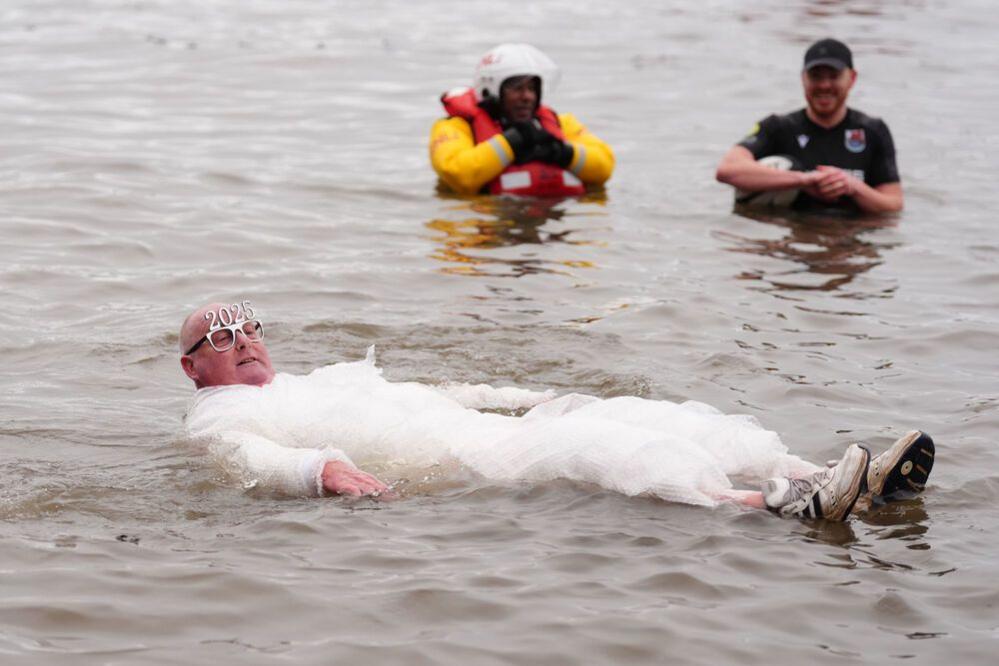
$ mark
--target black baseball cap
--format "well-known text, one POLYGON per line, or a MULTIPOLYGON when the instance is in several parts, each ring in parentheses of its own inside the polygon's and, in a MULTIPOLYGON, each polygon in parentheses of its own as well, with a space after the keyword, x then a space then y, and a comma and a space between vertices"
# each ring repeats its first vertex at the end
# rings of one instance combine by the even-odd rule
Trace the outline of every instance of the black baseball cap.
POLYGON ((803 69, 806 71, 818 66, 828 66, 840 70, 853 67, 851 50, 842 42, 831 38, 827 38, 818 41, 811 45, 805 53, 803 69))

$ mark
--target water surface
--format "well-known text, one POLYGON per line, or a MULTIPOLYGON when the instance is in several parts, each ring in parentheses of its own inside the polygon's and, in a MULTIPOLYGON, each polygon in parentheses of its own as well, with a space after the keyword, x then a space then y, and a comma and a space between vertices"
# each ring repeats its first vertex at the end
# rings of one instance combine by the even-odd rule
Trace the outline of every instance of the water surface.
POLYGON ((988 76, 999 64, 994 13, 985 2, 631 3, 545 2, 498 13, 495 4, 276 1, 228 2, 8 2, 0 12, 0 344, 6 365, 0 384, 0 653, 5 663, 168 663, 368 660, 373 663, 482 664, 857 662, 984 663, 996 647, 997 414, 999 253, 993 221, 998 92, 988 76), (939 458, 927 493, 840 525, 803 523, 730 508, 709 510, 617 495, 582 485, 493 485, 458 469, 410 480, 404 501, 277 500, 229 485, 182 443, 180 421, 191 391, 177 364, 177 329, 186 312, 207 300, 250 298, 266 318, 272 357, 287 372, 360 357, 373 342, 387 376, 395 380, 458 381, 709 402, 725 411, 754 414, 803 456, 821 462, 859 439, 878 451, 913 426, 935 435, 939 458), (548 206, 438 195, 425 144, 441 91, 466 83, 478 54, 504 40, 533 41, 563 66, 562 85, 545 100, 576 115, 615 148, 619 165, 605 195, 548 206), (800 106, 797 68, 808 42, 833 33, 853 45, 860 78, 851 101, 892 126, 907 195, 907 211, 887 220, 826 220, 733 212, 730 192, 711 178, 718 157, 760 117, 800 106))

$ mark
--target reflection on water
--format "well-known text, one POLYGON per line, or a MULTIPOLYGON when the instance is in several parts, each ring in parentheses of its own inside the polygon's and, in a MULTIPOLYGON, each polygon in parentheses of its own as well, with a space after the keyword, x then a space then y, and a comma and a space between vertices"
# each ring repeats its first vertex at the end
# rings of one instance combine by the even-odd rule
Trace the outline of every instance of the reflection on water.
MULTIPOLYGON (((900 571, 923 571, 924 563, 920 556, 915 556, 909 551, 925 551, 931 548, 927 538, 930 520, 920 495, 908 498, 885 503, 862 497, 852 513, 857 521, 841 522, 816 521, 804 523, 806 529, 799 534, 808 541, 834 546, 839 549, 824 553, 822 559, 814 562, 822 566, 847 569, 866 568, 900 571), (870 541, 871 537, 877 542, 886 541, 895 543, 895 547, 875 547, 870 541)), ((949 567, 941 571, 924 571, 936 576, 950 574, 956 569, 949 567)))
MULTIPOLYGON (((567 268, 594 268, 595 264, 588 260, 553 257, 547 247, 542 258, 541 248, 534 247, 515 256, 503 256, 502 249, 516 246, 595 245, 599 243, 570 238, 577 230, 564 227, 565 218, 579 215, 565 211, 566 200, 479 196, 469 199, 441 193, 439 198, 455 201, 446 218, 433 219, 425 225, 439 234, 434 239, 440 246, 430 257, 449 264, 441 272, 460 275, 514 277, 540 273, 567 274, 567 268)), ((581 198, 581 202, 602 205, 606 200, 604 193, 594 193, 581 198)))
MULTIPOLYGON (((727 251, 759 255, 797 264, 794 268, 784 268, 771 272, 762 269, 739 272, 738 279, 766 281, 769 285, 763 291, 785 291, 792 290, 833 291, 840 290, 857 276, 882 263, 881 252, 895 247, 897 243, 871 241, 864 238, 869 232, 895 225, 894 220, 876 217, 850 217, 766 211, 739 206, 736 211, 741 215, 765 224, 783 228, 787 231, 782 238, 752 238, 728 232, 715 232, 714 236, 730 244, 727 251)), ((860 294, 846 292, 840 295, 856 298, 890 297, 893 288, 873 294, 860 294)))
POLYGON ((897 499, 886 503, 880 500, 873 502, 865 498, 859 501, 853 513, 858 522, 853 525, 858 531, 862 524, 865 528, 865 539, 853 545, 850 558, 857 566, 884 570, 925 572, 934 575, 945 575, 954 571, 954 567, 947 567, 941 571, 925 571, 925 558, 911 553, 930 550, 931 546, 928 538, 930 519, 923 505, 923 498, 916 494, 903 499, 897 499), (867 538, 873 538, 875 542, 890 542, 893 546, 875 547, 867 538))
POLYGON ((807 541, 840 547, 843 549, 835 551, 832 555, 833 562, 824 561, 819 563, 827 566, 849 568, 853 567, 854 563, 849 551, 849 547, 854 545, 858 542, 858 538, 850 522, 838 522, 822 520, 802 522, 803 531, 798 532, 798 536, 802 537, 807 541))
POLYGON ((897 539, 909 542, 908 548, 915 550, 928 549, 929 545, 922 538, 928 530, 929 517, 923 505, 923 497, 916 495, 907 498, 873 505, 865 510, 856 513, 859 519, 866 525, 872 528, 871 532, 878 540, 897 539))

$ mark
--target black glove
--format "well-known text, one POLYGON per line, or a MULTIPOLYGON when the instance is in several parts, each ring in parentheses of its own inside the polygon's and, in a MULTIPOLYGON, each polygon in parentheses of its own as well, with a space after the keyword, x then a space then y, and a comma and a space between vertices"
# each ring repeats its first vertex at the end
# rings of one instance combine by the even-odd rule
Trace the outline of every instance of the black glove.
POLYGON ((538 133, 544 131, 535 126, 533 122, 512 123, 503 133, 514 153, 514 162, 520 164, 529 161, 535 149, 538 133))
POLYGON ((545 134, 551 139, 543 143, 538 143, 535 148, 531 159, 559 166, 564 169, 568 168, 574 157, 574 150, 573 146, 558 139, 546 132, 545 134))

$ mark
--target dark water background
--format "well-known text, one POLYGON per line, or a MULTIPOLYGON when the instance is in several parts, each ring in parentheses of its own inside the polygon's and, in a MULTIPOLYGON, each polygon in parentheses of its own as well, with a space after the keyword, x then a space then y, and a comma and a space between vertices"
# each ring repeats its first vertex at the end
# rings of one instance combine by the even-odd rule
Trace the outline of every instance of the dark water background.
POLYGON ((313 663, 444 664, 775 663, 991 663, 999 646, 996 550, 999 251, 995 223, 997 27, 994 7, 986 2, 589 2, 495 3, 89 1, 5 2, 0 9, 0 384, 0 662, 5 663, 313 663), (176 329, 190 308, 217 297, 251 299, 266 318, 272 357, 287 372, 358 357, 374 342, 390 379, 476 382, 708 402, 725 411, 755 414, 796 452, 821 462, 859 439, 878 451, 911 426, 925 428, 938 441, 938 462, 924 496, 867 513, 845 525, 803 523, 730 508, 704 510, 572 485, 493 485, 460 472, 412 482, 413 493, 397 503, 264 499, 225 484, 182 444, 180 422, 191 388, 177 366, 176 329), (562 65, 563 83, 546 101, 577 116, 615 148, 620 163, 605 198, 542 207, 440 197, 428 165, 426 142, 441 91, 467 82, 477 56, 502 40, 535 42, 562 65), (860 74, 852 105, 890 122, 907 193, 907 211, 889 220, 822 220, 733 214, 730 192, 711 178, 719 156, 764 114, 800 107, 799 62, 807 43, 830 34, 850 42, 860 74))

